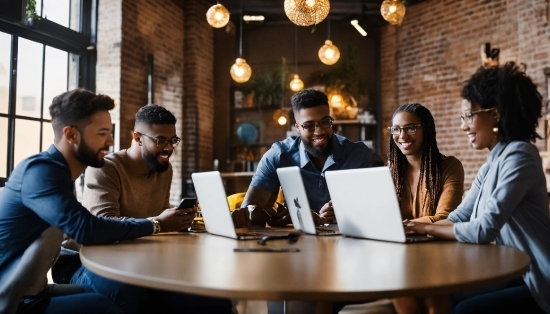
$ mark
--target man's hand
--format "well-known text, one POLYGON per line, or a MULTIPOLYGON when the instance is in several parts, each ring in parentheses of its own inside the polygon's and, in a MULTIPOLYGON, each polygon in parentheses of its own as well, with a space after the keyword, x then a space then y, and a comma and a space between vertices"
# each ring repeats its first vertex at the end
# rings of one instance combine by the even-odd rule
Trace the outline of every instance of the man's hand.
POLYGON ((251 223, 250 214, 249 210, 246 208, 236 208, 231 214, 231 215, 235 228, 241 228, 250 227, 251 223))
POLYGON ((330 224, 337 223, 337 222, 332 205, 332 201, 330 201, 324 205, 321 209, 319 213, 320 219, 321 217, 320 222, 319 224, 332 223, 330 224))
POLYGON ((282 205, 277 203, 277 211, 275 214, 271 215, 269 221, 268 219, 268 223, 270 226, 277 227, 283 227, 287 225, 287 224, 291 224, 292 222, 288 208, 282 205))
POLYGON ((176 207, 164 210, 157 218, 159 222, 161 232, 167 232, 182 231, 188 229, 191 225, 196 215, 197 210, 196 207, 191 208, 179 209, 178 210, 176 207))

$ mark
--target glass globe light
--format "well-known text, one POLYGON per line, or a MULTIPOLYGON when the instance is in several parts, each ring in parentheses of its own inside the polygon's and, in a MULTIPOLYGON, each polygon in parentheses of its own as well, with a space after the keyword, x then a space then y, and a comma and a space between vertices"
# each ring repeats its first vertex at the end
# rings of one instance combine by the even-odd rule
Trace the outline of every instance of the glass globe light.
POLYGON ((229 12, 224 6, 220 4, 216 4, 209 8, 206 14, 206 18, 208 23, 213 27, 218 28, 224 27, 228 22, 230 17, 230 13, 229 12))
POLYGON ((329 0, 284 0, 284 9, 286 14, 290 21, 299 26, 306 26, 315 25, 319 23, 324 20, 327 16, 330 10, 330 5, 329 0))
POLYGON ((333 45, 331 40, 326 40, 324 45, 319 49, 318 55, 322 63, 329 65, 333 65, 334 64, 338 61, 340 57, 340 53, 338 48, 334 45, 333 45))
POLYGON ((341 95, 336 93, 337 94, 333 94, 330 98, 330 100, 332 107, 342 107, 343 105, 343 99, 341 95))
POLYGON ((250 79, 252 72, 251 67, 247 64, 245 59, 241 58, 237 58, 235 64, 232 65, 230 70, 230 74, 234 81, 238 83, 242 83, 246 82, 250 79))
POLYGON ((283 115, 281 115, 278 119, 277 121, 279 125, 285 125, 287 122, 287 118, 283 115))
POLYGON ((296 75, 295 73, 294 78, 290 83, 290 88, 291 90, 296 92, 302 90, 304 86, 304 84, 297 74, 296 75))
POLYGON ((382 17, 392 25, 400 25, 402 22, 405 15, 406 9, 404 5, 401 0, 383 0, 382 4, 380 9, 382 17))

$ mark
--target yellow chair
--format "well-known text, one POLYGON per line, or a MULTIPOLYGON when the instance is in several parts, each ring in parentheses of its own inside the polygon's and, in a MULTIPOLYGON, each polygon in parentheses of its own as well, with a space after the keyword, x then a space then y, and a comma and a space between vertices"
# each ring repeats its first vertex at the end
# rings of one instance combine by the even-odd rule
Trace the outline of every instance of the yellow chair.
MULTIPOLYGON (((232 211, 237 208, 240 208, 246 194, 246 192, 239 192, 241 193, 236 193, 229 196, 227 198, 230 210, 232 211)), ((282 204, 284 204, 284 197, 282 189, 279 189, 278 197, 277 198, 276 202, 282 204)))

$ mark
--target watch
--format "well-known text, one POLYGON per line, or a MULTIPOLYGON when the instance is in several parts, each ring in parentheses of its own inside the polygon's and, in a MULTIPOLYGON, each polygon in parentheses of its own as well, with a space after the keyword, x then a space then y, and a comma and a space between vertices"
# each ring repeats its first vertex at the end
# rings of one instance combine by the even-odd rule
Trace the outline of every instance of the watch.
POLYGON ((154 228, 153 234, 157 234, 160 233, 160 224, 156 217, 148 217, 150 218, 146 218, 153 224, 153 228, 154 228))

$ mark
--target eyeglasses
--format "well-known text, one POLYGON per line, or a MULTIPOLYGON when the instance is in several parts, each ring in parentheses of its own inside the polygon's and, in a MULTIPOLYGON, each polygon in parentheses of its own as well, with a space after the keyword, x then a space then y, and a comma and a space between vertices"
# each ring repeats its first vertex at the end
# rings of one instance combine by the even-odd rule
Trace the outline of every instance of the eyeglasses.
POLYGON ((174 137, 170 139, 160 138, 153 137, 143 133, 137 132, 135 132, 150 139, 156 142, 158 148, 159 147, 165 147, 169 145, 173 147, 174 148, 178 146, 181 141, 181 138, 174 136, 174 137))
POLYGON ((401 133, 401 131, 403 131, 407 134, 415 134, 417 129, 417 128, 422 126, 421 124, 418 124, 414 125, 409 125, 402 127, 396 126, 392 126, 388 127, 389 132, 393 135, 400 135, 401 133))
POLYGON ((480 113, 492 111, 496 108, 494 106, 493 108, 483 109, 475 111, 467 112, 466 112, 459 117, 461 117, 461 121, 462 123, 466 123, 469 125, 473 123, 473 116, 480 113))
POLYGON ((334 119, 331 117, 327 117, 318 122, 307 122, 303 124, 297 124, 302 127, 303 130, 309 133, 313 133, 316 130, 317 126, 322 129, 326 129, 330 127, 332 127, 334 119))

